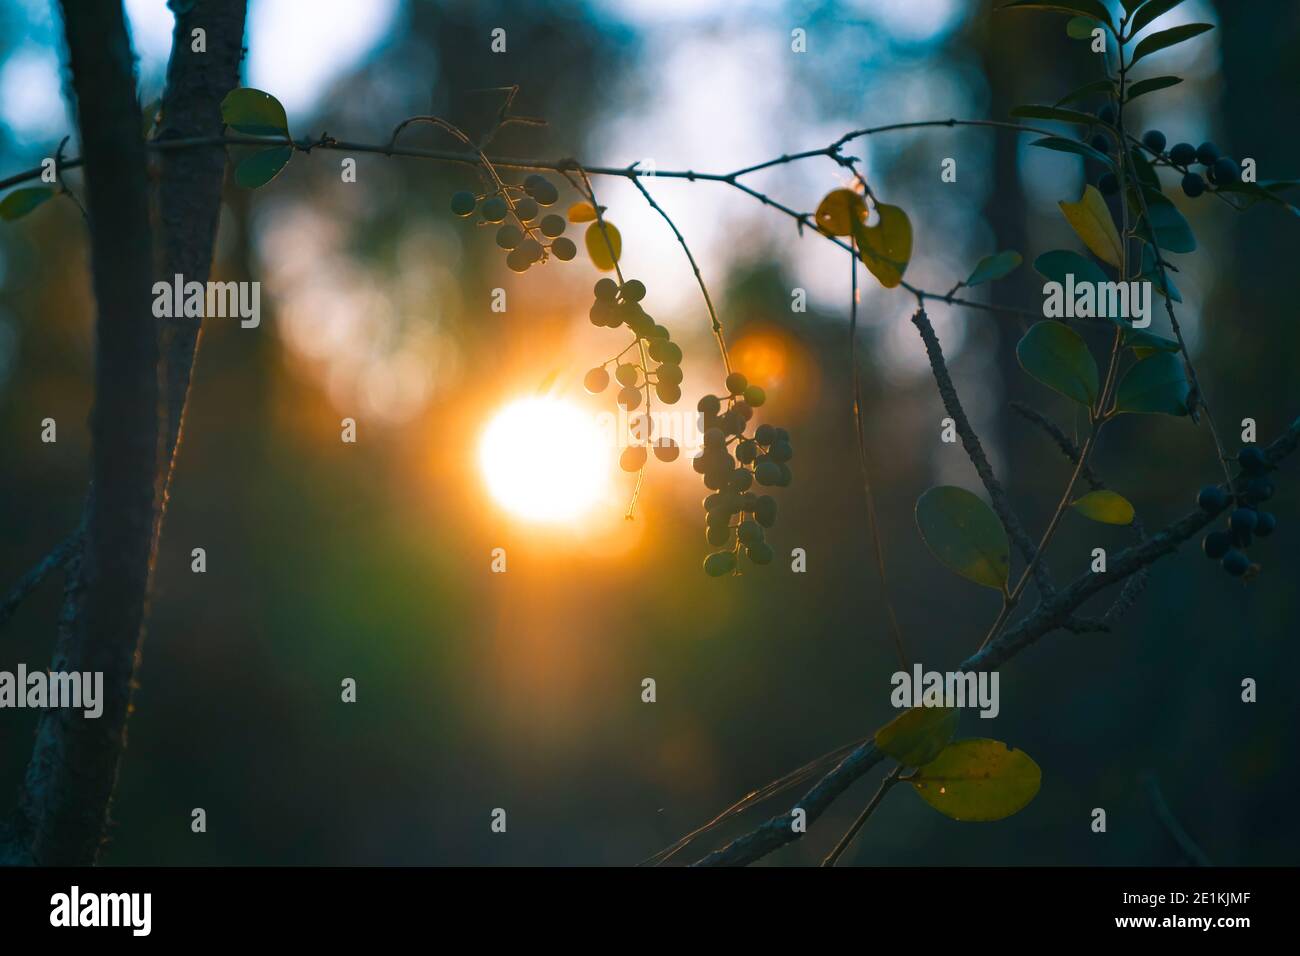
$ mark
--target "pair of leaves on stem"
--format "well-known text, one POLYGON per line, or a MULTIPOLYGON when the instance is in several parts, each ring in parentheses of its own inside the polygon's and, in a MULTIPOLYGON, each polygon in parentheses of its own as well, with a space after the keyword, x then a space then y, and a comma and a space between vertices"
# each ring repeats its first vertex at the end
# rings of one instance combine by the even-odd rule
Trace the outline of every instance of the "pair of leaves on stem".
MULTIPOLYGON (((977 584, 1007 594, 1010 574, 1010 546, 1006 530, 995 512, 978 496, 966 489, 955 486, 938 486, 929 489, 920 496, 915 507, 915 516, 919 532, 927 546, 939 561, 951 570, 977 584)), ((1084 495, 1073 502, 1072 507, 1084 517, 1106 524, 1127 525, 1133 521, 1134 508, 1122 495, 1106 490, 1099 490, 1084 495)))
POLYGON ((978 738, 952 741, 959 720, 956 709, 921 707, 904 712, 876 733, 875 746, 905 766, 918 768, 906 779, 918 796, 935 809, 955 820, 984 822, 1000 820, 1017 813, 1031 802, 1041 787, 1041 768, 1026 754, 994 739, 978 738))
POLYGON ((252 88, 239 88, 229 92, 222 102, 222 121, 233 131, 252 136, 276 137, 284 140, 286 145, 275 145, 268 148, 254 147, 237 161, 234 172, 235 182, 242 187, 254 189, 271 182, 291 159, 294 149, 290 144, 286 113, 281 103, 268 93, 252 88))
POLYGON ((816 226, 825 234, 837 237, 852 236, 862 262, 885 288, 896 288, 901 282, 912 255, 913 235, 910 219, 901 207, 877 202, 874 207, 879 219, 875 225, 867 225, 868 211, 863 195, 848 189, 836 189, 823 198, 815 214, 816 226))
MULTIPOLYGON (((1139 359, 1123 376, 1115 392, 1113 413, 1165 414, 1175 416, 1186 415, 1190 390, 1176 344, 1140 330, 1126 329, 1124 343, 1139 355, 1139 359)), ((1081 405, 1092 407, 1096 405, 1100 389, 1100 375, 1096 361, 1081 336, 1073 329, 1058 321, 1046 320, 1033 325, 1017 345, 1017 357, 1027 373, 1043 384, 1081 405)))

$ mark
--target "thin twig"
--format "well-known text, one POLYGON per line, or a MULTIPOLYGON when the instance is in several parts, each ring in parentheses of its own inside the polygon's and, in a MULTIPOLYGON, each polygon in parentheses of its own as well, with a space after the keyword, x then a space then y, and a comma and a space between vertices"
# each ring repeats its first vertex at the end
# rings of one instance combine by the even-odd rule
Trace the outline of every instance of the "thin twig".
POLYGON ((903 768, 898 766, 886 776, 867 805, 830 853, 821 862, 821 867, 834 867, 867 820, 883 800, 884 797, 897 782, 903 768))
POLYGON ((80 547, 83 539, 83 531, 79 528, 52 549, 44 558, 20 577, 0 603, 0 627, 4 626, 14 614, 19 605, 43 583, 53 573, 64 568, 72 554, 80 547))
POLYGON ((990 498, 993 509, 1029 567, 1033 569, 1034 578, 1042 596, 1049 596, 1055 592, 1050 573, 1044 560, 1035 561, 1038 551, 1022 525, 1005 491, 993 471, 981 443, 962 406, 945 361, 936 333, 923 308, 918 308, 912 319, 924 343, 938 391, 949 416, 953 419, 967 455, 974 466, 990 498))

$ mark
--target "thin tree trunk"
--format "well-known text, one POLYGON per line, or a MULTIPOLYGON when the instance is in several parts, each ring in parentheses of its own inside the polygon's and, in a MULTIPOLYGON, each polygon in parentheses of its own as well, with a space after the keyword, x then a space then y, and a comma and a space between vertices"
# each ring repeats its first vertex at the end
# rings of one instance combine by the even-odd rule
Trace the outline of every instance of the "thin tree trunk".
MULTIPOLYGON (((62 0, 73 87, 78 106, 96 303, 96 379, 92 427, 92 489, 87 501, 85 547, 70 560, 51 669, 104 672, 104 714, 91 721, 79 711, 55 710, 41 716, 15 819, 7 829, 8 847, 0 847, 0 862, 70 865, 95 863, 103 844, 121 756, 147 609, 152 566, 181 428, 200 327, 179 319, 159 328, 151 312, 155 257, 149 214, 149 189, 133 58, 120 3, 97 0, 62 0)), ((217 135, 221 132, 220 102, 237 81, 247 0, 203 0, 178 17, 164 103, 163 137, 217 135), (206 53, 192 51, 192 29, 206 30, 206 53)), ((219 148, 164 153, 160 171, 159 214, 163 242, 156 263, 162 276, 207 281, 218 219, 226 153, 219 148)))

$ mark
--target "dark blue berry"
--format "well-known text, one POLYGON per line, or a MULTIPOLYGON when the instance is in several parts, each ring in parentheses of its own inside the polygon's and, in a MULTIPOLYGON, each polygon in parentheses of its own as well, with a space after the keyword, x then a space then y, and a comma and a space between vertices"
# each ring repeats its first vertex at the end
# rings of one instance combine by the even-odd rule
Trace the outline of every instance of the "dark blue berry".
POLYGON ((1244 493, 1252 502, 1264 502, 1272 498, 1275 489, 1273 483, 1263 476, 1257 476, 1249 479, 1245 484, 1244 493))
POLYGON ((1197 497, 1198 504, 1206 513, 1217 514, 1226 508, 1230 500, 1229 494, 1223 489, 1217 486, 1212 485, 1202 488, 1197 497))
POLYGON ((1117 193, 1119 188, 1117 177, 1112 173, 1108 172, 1102 175, 1098 181, 1098 187, 1101 193, 1105 195, 1111 195, 1117 193))
POLYGON ((1165 135, 1161 131, 1152 129, 1145 132, 1142 138, 1142 142, 1146 146, 1153 152, 1158 154, 1163 152, 1167 141, 1165 135))
POLYGON ((1247 508, 1238 508, 1232 512, 1229 518, 1229 532, 1234 544, 1243 547, 1250 543, 1251 537, 1257 523, 1257 514, 1254 510, 1247 508))
POLYGON ((1182 184, 1182 188, 1184 192, 1188 197, 1193 198, 1200 196, 1205 190, 1205 183, 1202 177, 1198 173, 1189 172, 1183 177, 1182 184))
POLYGON ((1196 151, 1196 158, 1202 165, 1211 166, 1219 157, 1219 151, 1217 147, 1213 142, 1208 141, 1201 144, 1196 151))
POLYGON ((1231 542, 1227 533, 1220 531, 1216 531, 1208 533, 1203 540, 1203 550, 1206 556, 1213 560, 1219 560, 1230 550, 1231 542))
POLYGON ((1239 551, 1235 550, 1231 550, 1222 558, 1222 566, 1226 572, 1235 577, 1243 575, 1250 568, 1250 562, 1246 555, 1239 551))
POLYGON ((1271 513, 1267 512, 1259 512, 1254 534, 1261 538, 1268 537, 1275 530, 1277 523, 1275 516, 1271 513))
POLYGON ((1216 184, 1221 185, 1238 182, 1240 178, 1240 170, 1235 161, 1229 157, 1221 157, 1214 162, 1212 169, 1216 184))
POLYGON ((1110 150, 1110 139, 1106 136, 1102 134, 1097 134, 1089 141, 1093 149, 1103 154, 1108 154, 1110 150))
POLYGON ((1258 474, 1264 472, 1267 467, 1267 459, 1262 450, 1254 446, 1248 446, 1240 450, 1236 459, 1244 471, 1250 474, 1258 474))
POLYGON ((1179 166, 1187 166, 1193 163, 1196 158, 1196 149, 1191 143, 1181 142, 1172 147, 1169 152, 1169 157, 1172 162, 1179 166))

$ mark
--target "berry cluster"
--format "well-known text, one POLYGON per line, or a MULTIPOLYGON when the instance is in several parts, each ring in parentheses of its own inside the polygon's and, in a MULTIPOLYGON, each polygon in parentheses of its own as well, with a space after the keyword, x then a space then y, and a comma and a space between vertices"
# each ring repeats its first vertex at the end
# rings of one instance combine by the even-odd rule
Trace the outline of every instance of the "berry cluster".
POLYGON ((787 430, 767 424, 757 426, 751 438, 744 435, 754 411, 765 403, 765 393, 761 387, 749 384, 744 374, 732 373, 726 379, 727 396, 705 395, 698 404, 703 432, 703 451, 693 460, 694 469, 704 477, 704 485, 713 492, 704 499, 707 540, 712 547, 724 549, 709 554, 704 561, 704 572, 716 578, 735 571, 741 549, 753 564, 765 565, 773 561, 774 551, 764 539, 764 529, 775 525, 776 501, 771 496, 754 492, 753 485, 783 487, 789 484, 793 475, 788 463, 794 455, 787 430))
MULTIPOLYGON (((1143 145, 1161 162, 1183 173, 1182 188, 1186 196, 1194 198, 1203 194, 1207 189, 1207 179, 1210 186, 1220 187, 1239 182, 1241 177, 1241 169, 1233 158, 1221 155, 1217 146, 1212 142, 1204 142, 1198 147, 1186 142, 1176 144, 1166 152, 1167 139, 1164 133, 1157 129, 1146 130, 1141 139, 1143 145), (1204 175, 1191 171, 1190 166, 1200 164, 1204 169, 1204 175)), ((1088 143, 1094 150, 1109 156, 1114 152, 1111 138, 1105 133, 1096 133, 1088 143)), ((1104 172, 1096 183, 1103 194, 1110 195, 1118 192, 1118 179, 1113 172, 1104 172)), ((1116 120, 1115 108, 1110 103, 1098 110, 1098 118, 1102 123, 1113 125, 1116 120)))
MULTIPOLYGON (((681 399, 682 355, 680 347, 672 341, 667 328, 654 322, 640 304, 647 292, 644 282, 630 278, 620 285, 611 278, 603 277, 594 286, 594 301, 589 314, 592 325, 614 329, 626 325, 634 336, 634 341, 617 356, 587 372, 583 383, 590 394, 602 393, 610 384, 609 366, 614 365, 614 378, 621 387, 616 402, 628 412, 638 409, 643 400, 649 405, 651 388, 663 404, 674 404, 681 399), (623 359, 634 348, 638 352, 631 362, 623 359)), ((674 439, 665 437, 652 441, 653 424, 648 415, 641 415, 631 423, 634 443, 625 448, 620 458, 621 468, 632 473, 640 470, 647 461, 647 447, 652 447, 656 457, 665 462, 676 460, 680 450, 674 439)))
POLYGON ((1272 497, 1275 487, 1267 477, 1268 463, 1263 453, 1257 447, 1247 447, 1240 451, 1236 459, 1242 470, 1233 485, 1239 489, 1235 496, 1218 486, 1206 486, 1198 495, 1198 505, 1209 514, 1220 514, 1235 502, 1236 507, 1229 513, 1227 531, 1212 531, 1203 538, 1203 550, 1207 557, 1220 561, 1224 570, 1236 578, 1253 569, 1258 570, 1243 551, 1255 537, 1268 537, 1276 529, 1277 521, 1273 514, 1259 510, 1259 505, 1272 497))
POLYGON ((573 241, 563 236, 567 223, 563 216, 556 214, 542 215, 541 208, 553 205, 560 198, 556 186, 544 176, 532 174, 525 179, 522 185, 503 184, 495 194, 478 196, 468 191, 458 191, 451 197, 451 209, 457 216, 468 218, 478 211, 481 216, 481 225, 498 225, 496 240, 498 246, 507 251, 506 264, 512 271, 523 273, 533 264, 545 260, 549 254, 562 261, 572 260, 578 251, 573 241))

